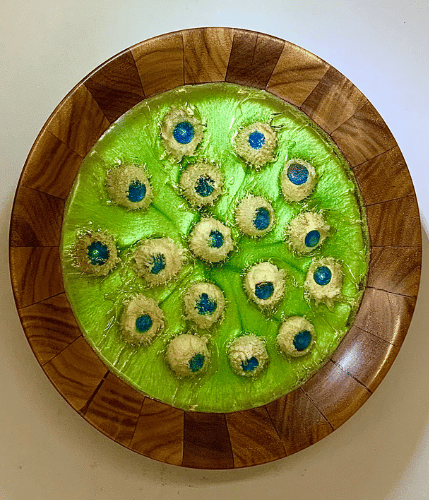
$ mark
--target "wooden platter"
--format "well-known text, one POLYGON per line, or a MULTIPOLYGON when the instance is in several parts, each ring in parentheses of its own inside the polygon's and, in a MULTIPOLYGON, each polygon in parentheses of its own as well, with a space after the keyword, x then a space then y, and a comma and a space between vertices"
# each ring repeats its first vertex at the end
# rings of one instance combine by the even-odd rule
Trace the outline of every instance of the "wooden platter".
POLYGON ((17 189, 10 226, 10 269, 16 304, 25 333, 38 362, 58 391, 77 412, 102 433, 133 451, 166 463, 194 468, 223 469, 257 465, 281 458, 308 447, 337 429, 365 403, 383 379, 398 353, 411 321, 419 286, 421 262, 421 234, 419 213, 412 181, 402 154, 386 124, 366 97, 344 76, 320 58, 293 44, 261 33, 229 28, 199 28, 167 34, 140 43, 120 53, 96 69, 70 92, 58 106, 42 129, 28 157, 17 189), (328 363, 301 388, 263 407, 227 414, 185 412, 145 397, 113 375, 96 355, 80 332, 64 290, 59 253, 59 246, 64 205, 83 158, 112 122, 143 99, 179 85, 224 81, 264 89, 298 107, 327 132, 343 153, 353 169, 366 205, 371 244, 370 268, 366 290, 354 325, 328 363))

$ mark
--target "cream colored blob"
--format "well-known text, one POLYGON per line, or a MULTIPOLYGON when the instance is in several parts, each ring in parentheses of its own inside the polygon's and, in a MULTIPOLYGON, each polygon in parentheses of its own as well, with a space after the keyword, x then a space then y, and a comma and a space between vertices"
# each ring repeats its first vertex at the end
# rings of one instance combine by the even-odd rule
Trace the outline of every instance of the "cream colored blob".
POLYGON ((257 122, 240 129, 234 139, 234 146, 235 152, 251 166, 257 169, 274 160, 274 154, 277 144, 277 138, 271 126, 265 123, 257 122), (254 132, 263 133, 265 141, 262 147, 255 149, 250 146, 249 141, 249 135, 254 132))
POLYGON ((196 206, 209 206, 214 204, 214 203, 221 194, 224 180, 224 176, 218 166, 204 162, 199 162, 188 167, 181 176, 179 185, 186 199, 192 204, 196 206), (196 187, 200 178, 207 178, 214 189, 209 196, 202 196, 196 191, 196 187))
POLYGON ((197 257, 205 261, 212 263, 220 262, 225 260, 230 252, 234 249, 230 228, 213 218, 209 217, 210 218, 204 218, 194 226, 189 236, 189 248, 197 257), (222 236, 223 241, 220 247, 211 246, 212 242, 212 238, 211 233, 215 232, 219 232, 222 236))
POLYGON ((258 376, 263 370, 268 360, 268 354, 263 340, 255 335, 251 334, 249 335, 245 334, 235 339, 231 344, 229 351, 229 358, 230 364, 234 371, 241 376, 252 377, 258 376), (258 364, 252 369, 246 370, 245 366, 252 366, 252 358, 256 358, 258 364))
POLYGON ((223 319, 223 315, 225 308, 225 299, 223 293, 220 288, 213 284, 205 282, 201 282, 193 285, 188 289, 184 297, 184 303, 185 317, 194 322, 199 328, 207 329, 211 327, 215 324, 219 324, 223 319), (207 294, 209 300, 216 303, 216 309, 210 314, 201 314, 198 309, 197 305, 201 299, 202 294, 207 294))
POLYGON ((113 236, 106 232, 101 231, 99 232, 87 232, 79 237, 75 247, 75 265, 80 268, 83 272, 97 276, 105 276, 116 267, 120 260, 117 254, 116 244, 113 236), (92 264, 88 256, 89 247, 93 244, 99 242, 107 248, 108 252, 108 259, 102 264, 92 264))
POLYGON ((296 202, 301 201, 309 196, 312 192, 317 182, 317 175, 315 169, 310 163, 304 160, 295 158, 288 161, 285 165, 280 175, 280 182, 283 195, 286 201, 291 202, 296 202), (305 166, 308 172, 307 181, 301 185, 297 185, 291 182, 287 175, 289 167, 290 166, 297 163, 305 166))
POLYGON ((289 246, 295 251, 302 254, 309 253, 322 245, 329 233, 330 227, 325 221, 322 215, 317 212, 302 212, 290 221, 287 231, 289 246), (321 236, 317 245, 313 247, 307 247, 305 241, 307 234, 312 231, 318 231, 321 236))
POLYGON ((136 344, 150 344, 158 333, 164 326, 164 314, 154 299, 153 299, 140 294, 125 302, 123 310, 120 319, 121 330, 125 338, 129 343, 136 344), (138 331, 136 324, 137 319, 142 315, 147 315, 151 318, 152 324, 150 328, 145 332, 138 331))
POLYGON ((186 333, 177 336, 172 339, 168 345, 166 351, 166 359, 169 366, 179 378, 192 377, 201 374, 206 370, 210 360, 210 354, 207 346, 208 338, 202 337, 186 333), (198 355, 204 356, 204 363, 201 369, 196 371, 192 371, 190 363, 193 358, 198 355))
POLYGON ((325 303, 331 310, 334 306, 334 301, 340 299, 343 280, 343 274, 341 266, 337 261, 330 257, 318 259, 313 261, 307 273, 304 289, 308 297, 315 300, 316 304, 325 303), (329 283, 325 285, 318 285, 314 279, 314 274, 318 267, 327 267, 331 272, 331 279, 329 283))
POLYGON ((285 271, 279 269, 274 265, 269 262, 263 262, 253 266, 247 273, 245 277, 245 289, 249 298, 262 308, 271 308, 277 304, 283 297, 285 293, 285 271), (265 283, 272 283, 273 287, 273 293, 268 299, 260 299, 255 293, 256 285, 265 283))
POLYGON ((281 324, 277 338, 277 343, 281 351, 285 354, 294 357, 300 357, 306 355, 312 348, 316 338, 316 333, 313 325, 303 317, 295 316, 287 319, 281 324), (301 351, 297 350, 293 342, 296 335, 304 331, 310 332, 312 339, 308 347, 301 351))
POLYGON ((249 194, 241 200, 235 212, 235 218, 237 225, 242 232, 247 235, 253 237, 260 237, 266 235, 273 228, 275 219, 274 212, 271 203, 261 196, 256 196, 249 194), (259 208, 265 208, 268 212, 270 221, 266 229, 258 230, 254 223, 259 208))
POLYGON ((124 165, 113 168, 108 174, 106 178, 106 189, 112 201, 116 204, 121 205, 129 210, 146 209, 148 208, 153 199, 153 192, 147 176, 143 168, 132 165, 124 165), (146 187, 146 192, 144 197, 141 201, 133 202, 128 197, 130 185, 133 182, 139 182, 146 187))

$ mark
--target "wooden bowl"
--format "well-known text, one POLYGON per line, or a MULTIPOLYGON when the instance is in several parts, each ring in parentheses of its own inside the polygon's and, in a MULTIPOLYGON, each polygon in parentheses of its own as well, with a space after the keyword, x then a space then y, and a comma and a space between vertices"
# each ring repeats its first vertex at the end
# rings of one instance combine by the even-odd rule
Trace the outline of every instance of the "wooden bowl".
POLYGON ((197 468, 236 468, 264 463, 290 455, 318 441, 339 427, 364 404, 385 376, 399 351, 411 321, 419 286, 421 261, 421 235, 419 213, 412 181, 402 154, 386 124, 365 96, 344 76, 320 58, 293 44, 261 33, 229 28, 199 28, 167 34, 140 43, 120 53, 100 66, 75 87, 58 106, 42 129, 26 161, 15 197, 10 230, 10 269, 16 304, 25 333, 36 358, 57 390, 78 413, 102 433, 135 452, 166 463, 197 468), (143 99, 179 85, 224 81, 263 89, 298 107, 328 133, 350 163, 362 193, 367 212, 371 246, 370 266, 367 287, 354 325, 328 363, 302 387, 263 407, 227 414, 214 414, 182 411, 143 396, 110 372, 90 347, 78 327, 64 290, 59 252, 59 246, 64 205, 83 158, 112 122, 143 99))

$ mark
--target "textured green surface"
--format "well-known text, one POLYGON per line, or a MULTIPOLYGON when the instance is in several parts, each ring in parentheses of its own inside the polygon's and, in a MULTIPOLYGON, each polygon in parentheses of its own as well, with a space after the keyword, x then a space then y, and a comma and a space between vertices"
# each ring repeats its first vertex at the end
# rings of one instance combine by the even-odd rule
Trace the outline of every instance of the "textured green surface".
POLYGON ((291 106, 265 92, 226 83, 183 87, 143 101, 120 118, 97 143, 83 162, 67 204, 63 225, 62 259, 67 295, 84 334, 106 364, 122 378, 147 395, 180 408, 204 411, 226 412, 258 406, 266 403, 298 387, 327 361, 352 323, 364 289, 368 258, 366 220, 352 173, 339 151, 327 137, 311 120, 291 106), (166 154, 159 137, 161 120, 172 105, 181 106, 189 103, 195 106, 206 125, 204 137, 192 160, 215 162, 225 174, 224 193, 209 211, 217 218, 231 226, 237 249, 225 263, 209 266, 190 255, 176 280, 166 286, 147 288, 134 272, 130 257, 136 242, 151 236, 170 236, 182 248, 187 248, 187 238, 191 229, 202 215, 179 194, 177 186, 186 158, 179 164, 166 154), (211 365, 204 374, 194 379, 178 380, 164 360, 165 346, 174 335, 191 330, 192 325, 183 319, 183 296, 188 286, 200 280, 209 280, 223 289, 227 302, 224 322, 210 330, 211 365), (127 345, 120 334, 118 319, 124 299, 141 292, 157 300, 165 315, 167 327, 148 348, 127 345), (110 202, 104 186, 107 171, 119 162, 146 166, 154 194, 153 202, 147 211, 129 211, 110 202), (116 238, 121 265, 104 278, 83 275, 73 265, 72 256, 77 234, 83 230, 101 230, 110 232, 116 238), (268 260, 286 271, 287 294, 272 314, 263 313, 247 299, 243 286, 243 271, 255 263, 268 260), (274 161, 257 172, 249 168, 233 152, 232 138, 241 127, 257 121, 269 123, 275 128, 278 139, 277 155, 274 161), (313 258, 332 257, 342 262, 344 273, 342 297, 333 310, 304 299, 303 289, 306 273, 313 258), (285 243, 285 227, 292 217, 308 209, 321 210, 332 230, 322 247, 305 256, 294 255, 285 243), (233 339, 246 331, 265 338, 269 357, 268 367, 257 379, 241 377, 233 372, 228 362, 227 349, 233 339), (248 193, 263 196, 272 202, 276 217, 275 228, 260 240, 241 235, 234 224, 234 209, 237 202, 248 193), (318 339, 310 354, 298 359, 287 358, 277 350, 276 336, 283 317, 303 315, 315 326, 318 339), (300 203, 286 203, 281 195, 279 175, 285 162, 294 157, 305 159, 315 166, 319 180, 312 196, 300 203))

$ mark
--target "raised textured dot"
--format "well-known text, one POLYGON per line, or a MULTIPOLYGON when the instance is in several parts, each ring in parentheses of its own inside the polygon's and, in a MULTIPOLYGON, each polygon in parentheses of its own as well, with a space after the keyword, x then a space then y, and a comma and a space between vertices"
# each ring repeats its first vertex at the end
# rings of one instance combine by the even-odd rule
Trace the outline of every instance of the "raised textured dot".
POLYGON ((287 176, 292 183, 296 185, 301 185, 307 182, 308 176, 308 170, 303 164, 294 163, 289 166, 287 172, 287 176))
POLYGON ((293 344, 296 350, 299 352, 303 351, 308 348, 312 340, 312 336, 310 332, 306 330, 305 331, 301 331, 296 335, 295 336, 293 340, 293 344))
POLYGON ((211 300, 208 295, 207 293, 202 293, 198 301, 195 306, 198 311, 199 314, 204 315, 209 315, 213 314, 217 307, 217 303, 215 300, 211 300))
POLYGON ((216 231, 211 231, 210 236, 211 240, 210 242, 210 246, 213 248, 218 248, 222 247, 223 243, 223 236, 220 231, 214 230, 216 231))
POLYGON ((266 300, 270 298, 272 295, 274 291, 274 287, 272 282, 262 282, 255 285, 255 294, 258 298, 262 300, 266 300))
POLYGON ((138 332, 143 333, 147 332, 151 327, 153 323, 151 317, 147 314, 146 314, 139 316, 136 320, 136 328, 138 332))
POLYGON ((135 181, 131 182, 129 186, 127 197, 131 202, 141 202, 144 198, 146 194, 146 186, 136 179, 135 181))
POLYGON ((320 232, 316 230, 313 230, 308 233, 307 234, 305 238, 305 245, 310 248, 317 246, 320 240, 320 232))
POLYGON ((244 372, 250 372, 257 368, 259 366, 259 362, 257 358, 253 356, 249 360, 248 358, 245 362, 243 361, 241 365, 244 372))
POLYGON ((156 275, 160 273, 165 267, 166 265, 165 256, 161 254, 157 254, 159 255, 153 255, 152 258, 152 266, 151 271, 150 269, 151 274, 156 275))
POLYGON ((109 256, 109 251, 107 246, 99 241, 93 241, 88 247, 88 258, 92 265, 102 265, 108 260, 109 256))
POLYGON ((174 128, 173 132, 173 136, 176 141, 181 144, 189 144, 193 138, 195 133, 192 124, 186 121, 184 121, 177 124, 174 128))
POLYGON ((270 222, 270 216, 269 212, 266 208, 262 207, 261 207, 256 210, 256 214, 253 223, 256 229, 260 230, 264 230, 269 226, 270 222))
POLYGON ((253 131, 249 136, 248 141, 250 146, 254 149, 260 149, 264 146, 265 142, 265 138, 263 134, 262 133, 258 131, 253 131))
POLYGON ((203 197, 207 197, 211 195, 214 190, 214 185, 215 183, 213 179, 208 176, 202 176, 200 177, 199 177, 195 186, 195 190, 197 194, 203 197))
POLYGON ((319 285, 323 286, 328 284, 331 280, 332 275, 331 271, 328 267, 324 266, 319 266, 314 273, 314 281, 319 285))

